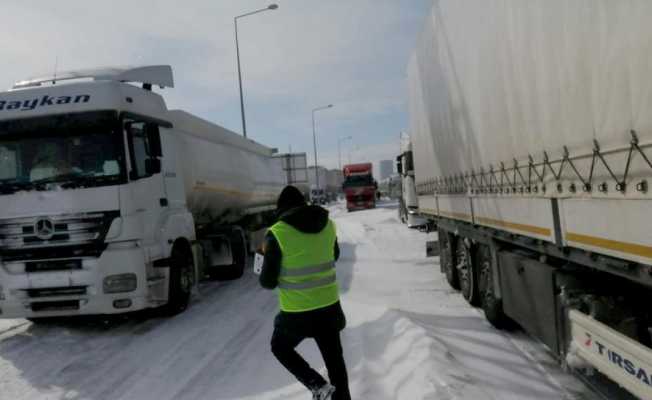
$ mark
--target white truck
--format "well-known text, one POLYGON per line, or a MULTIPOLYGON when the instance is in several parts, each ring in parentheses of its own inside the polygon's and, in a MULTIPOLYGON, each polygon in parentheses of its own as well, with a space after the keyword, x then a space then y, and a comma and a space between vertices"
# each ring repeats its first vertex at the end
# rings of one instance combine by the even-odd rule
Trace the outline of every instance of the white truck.
POLYGON ((438 223, 441 268, 452 286, 459 289, 467 300, 482 307, 489 321, 500 328, 510 318, 547 345, 563 364, 582 370, 596 370, 640 398, 652 400, 652 307, 652 195, 649 184, 652 175, 652 28, 652 2, 645 0, 620 1, 602 0, 436 0, 408 68, 411 132, 420 212, 438 223))
POLYGON ((418 197, 416 189, 414 169, 413 155, 411 139, 408 135, 401 135, 401 153, 396 160, 397 169, 400 179, 401 196, 399 199, 399 217, 401 221, 411 228, 421 227, 427 224, 427 220, 419 215, 418 204, 418 197))
POLYGON ((315 186, 313 186, 310 190, 309 198, 311 203, 317 205, 324 205, 327 203, 327 199, 325 190, 323 188, 319 188, 315 186))
POLYGON ((185 310, 198 279, 215 272, 233 277, 242 275, 253 232, 265 225, 285 180, 279 159, 273 157, 273 150, 183 111, 168 110, 162 96, 152 91, 152 87, 173 87, 172 69, 168 65, 130 68, 111 68, 71 72, 19 82, 8 92, 0 93, 0 318, 32 318, 94 314, 111 314, 160 307, 170 315, 185 310))

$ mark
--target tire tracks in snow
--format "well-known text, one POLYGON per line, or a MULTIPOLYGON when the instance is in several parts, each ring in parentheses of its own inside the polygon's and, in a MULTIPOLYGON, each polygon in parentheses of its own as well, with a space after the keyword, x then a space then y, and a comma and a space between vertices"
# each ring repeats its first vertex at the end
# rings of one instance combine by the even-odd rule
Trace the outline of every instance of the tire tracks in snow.
MULTIPOLYGON (((234 339, 243 333, 226 330, 226 338, 220 335, 221 324, 226 324, 240 315, 256 315, 255 309, 266 303, 259 298, 244 310, 238 300, 257 295, 255 279, 248 274, 242 280, 223 283, 211 283, 201 286, 202 294, 185 313, 170 319, 151 318, 144 321, 131 320, 101 332, 71 323, 60 326, 36 326, 32 328, 27 321, 22 327, 30 329, 28 333, 11 331, 6 339, 0 343, 0 357, 7 359, 17 367, 23 381, 27 380, 29 385, 42 394, 55 388, 65 393, 75 393, 84 398, 114 398, 131 393, 138 385, 138 379, 147 380, 158 372, 163 376, 184 376, 189 373, 188 365, 196 362, 187 360, 184 355, 199 357, 208 352, 215 355, 220 353, 219 342, 228 342, 230 333, 234 339), (201 344, 207 343, 217 349, 208 349, 201 344)), ((164 382, 168 396, 179 383, 178 378, 176 382, 164 382)), ((36 397, 24 392, 25 398, 36 397)))

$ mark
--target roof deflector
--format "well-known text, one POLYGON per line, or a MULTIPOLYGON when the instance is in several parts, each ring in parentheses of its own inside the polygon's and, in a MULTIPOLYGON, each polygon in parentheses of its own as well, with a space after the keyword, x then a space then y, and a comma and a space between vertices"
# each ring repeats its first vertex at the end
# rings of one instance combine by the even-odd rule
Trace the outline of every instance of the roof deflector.
POLYGON ((90 69, 57 73, 56 75, 33 78, 18 82, 14 84, 12 89, 16 89, 40 86, 45 83, 55 83, 61 81, 78 79, 91 78, 96 81, 135 82, 154 85, 162 87, 174 87, 172 68, 168 65, 155 65, 151 66, 131 67, 115 67, 90 69))

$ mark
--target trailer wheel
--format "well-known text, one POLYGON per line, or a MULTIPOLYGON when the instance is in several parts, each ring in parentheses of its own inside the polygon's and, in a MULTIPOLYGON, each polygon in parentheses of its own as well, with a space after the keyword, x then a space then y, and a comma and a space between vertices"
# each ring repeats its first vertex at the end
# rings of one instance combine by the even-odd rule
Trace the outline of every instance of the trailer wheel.
POLYGON ((481 299, 481 306, 484 312, 486 318, 496 329, 504 329, 509 327, 509 318, 503 313, 502 300, 496 298, 494 292, 494 285, 493 276, 494 266, 490 248, 486 245, 479 245, 477 251, 477 260, 479 283, 479 291, 481 299))
POLYGON ((171 264, 169 268, 169 286, 168 303, 163 308, 163 313, 168 316, 174 316, 184 311, 188 306, 193 285, 194 285, 194 266, 192 253, 187 246, 180 244, 175 244, 172 251, 170 259, 171 264))
POLYGON ((459 281, 456 268, 455 269, 454 258, 453 243, 455 239, 451 234, 439 228, 440 257, 440 263, 442 268, 442 272, 444 273, 449 284, 453 289, 458 290, 460 289, 459 281))
POLYGON ((480 299, 477 282, 477 273, 474 268, 471 249, 465 238, 459 238, 456 242, 455 261, 459 282, 461 292, 463 296, 472 306, 480 306, 480 299))

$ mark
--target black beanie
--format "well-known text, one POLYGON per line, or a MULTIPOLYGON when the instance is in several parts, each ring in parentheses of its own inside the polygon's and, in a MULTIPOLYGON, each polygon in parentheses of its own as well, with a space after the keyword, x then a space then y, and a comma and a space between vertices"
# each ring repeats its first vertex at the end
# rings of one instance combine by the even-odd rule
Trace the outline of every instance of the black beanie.
POLYGON ((294 208, 306 205, 306 202, 304 197, 300 190, 295 187, 291 185, 287 185, 282 191, 278 199, 277 204, 277 211, 279 214, 288 210, 294 208))

